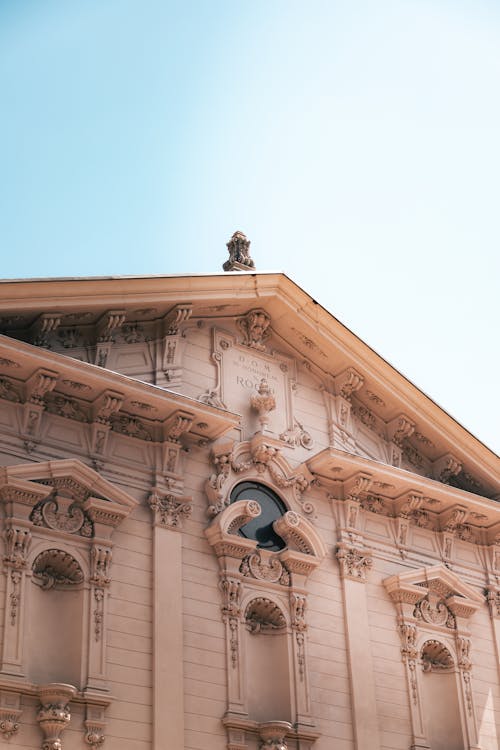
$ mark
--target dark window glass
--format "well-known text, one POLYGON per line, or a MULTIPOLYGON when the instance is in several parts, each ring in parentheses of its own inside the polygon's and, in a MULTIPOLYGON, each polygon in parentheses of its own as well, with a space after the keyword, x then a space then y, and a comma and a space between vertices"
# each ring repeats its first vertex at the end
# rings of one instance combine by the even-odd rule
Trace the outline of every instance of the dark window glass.
POLYGON ((286 506, 274 492, 266 486, 253 482, 242 482, 235 487, 231 494, 231 503, 241 500, 256 500, 261 508, 261 515, 240 528, 239 534, 248 539, 257 540, 259 548, 276 551, 282 549, 286 546, 284 540, 276 534, 272 526, 273 522, 284 514, 287 510, 286 506))

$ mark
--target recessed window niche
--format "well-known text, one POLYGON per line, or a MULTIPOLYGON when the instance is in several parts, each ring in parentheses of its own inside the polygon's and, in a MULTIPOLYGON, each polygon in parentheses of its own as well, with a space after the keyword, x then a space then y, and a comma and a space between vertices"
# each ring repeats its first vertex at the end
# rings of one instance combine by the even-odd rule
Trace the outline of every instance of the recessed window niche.
POLYGON ((427 738, 433 750, 465 750, 461 721, 456 672, 453 658, 447 647, 439 641, 433 639, 425 642, 421 650, 421 662, 423 671, 421 683, 424 712, 426 719, 427 738))
POLYGON ((82 658, 84 595, 83 585, 84 575, 81 566, 73 556, 60 549, 46 549, 35 558, 32 566, 31 589, 29 600, 29 615, 26 625, 28 629, 26 641, 28 652, 29 677, 34 683, 62 682, 81 687, 82 673, 82 658))
POLYGON ((247 689, 249 714, 255 721, 264 722, 276 720, 292 721, 288 640, 285 616, 276 603, 265 597, 257 597, 251 600, 245 609, 245 623, 246 627, 245 646, 247 669, 247 689))

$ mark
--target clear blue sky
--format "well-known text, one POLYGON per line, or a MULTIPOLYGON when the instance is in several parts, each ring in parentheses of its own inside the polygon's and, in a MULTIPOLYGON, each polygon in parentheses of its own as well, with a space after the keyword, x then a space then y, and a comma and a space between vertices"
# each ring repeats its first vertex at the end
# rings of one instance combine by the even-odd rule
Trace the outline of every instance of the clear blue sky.
POLYGON ((0 241, 3 277, 201 272, 218 271, 226 256, 225 242, 236 228, 248 233, 258 270, 283 270, 488 445, 500 448, 498 327, 500 166, 500 4, 495 0, 328 0, 251 0, 176 2, 161 0, 0 0, 0 83, 2 110, 0 121, 0 241))

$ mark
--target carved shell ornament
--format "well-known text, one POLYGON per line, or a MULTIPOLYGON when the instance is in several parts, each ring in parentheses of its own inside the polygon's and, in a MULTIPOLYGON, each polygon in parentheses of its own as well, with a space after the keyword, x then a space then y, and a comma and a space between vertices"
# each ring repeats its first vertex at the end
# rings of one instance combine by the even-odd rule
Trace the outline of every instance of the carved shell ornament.
POLYGON ((82 583, 84 579, 83 572, 78 562, 69 554, 59 549, 49 549, 39 554, 33 563, 32 570, 33 568, 34 581, 43 589, 47 590, 52 588, 57 585, 73 586, 82 583))
POLYGON ((246 625, 250 632, 254 634, 262 632, 267 632, 284 629, 286 625, 285 617, 277 605, 269 599, 264 597, 259 597, 252 600, 246 609, 245 616, 246 625))

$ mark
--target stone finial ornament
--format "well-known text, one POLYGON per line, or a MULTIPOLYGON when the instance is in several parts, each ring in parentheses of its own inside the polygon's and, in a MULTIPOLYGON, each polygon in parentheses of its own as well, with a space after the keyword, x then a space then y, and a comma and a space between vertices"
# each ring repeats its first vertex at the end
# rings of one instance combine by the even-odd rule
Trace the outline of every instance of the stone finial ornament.
POLYGON ((258 393, 251 396, 251 406, 253 410, 257 411, 261 430, 261 432, 264 432, 268 425, 270 412, 276 408, 276 401, 265 377, 260 382, 257 392, 258 393))
POLYGON ((227 245, 229 253, 229 259, 223 265, 223 270, 227 272, 230 271, 247 271, 255 269, 255 265, 249 254, 250 242, 244 233, 236 231, 232 236, 227 245))

